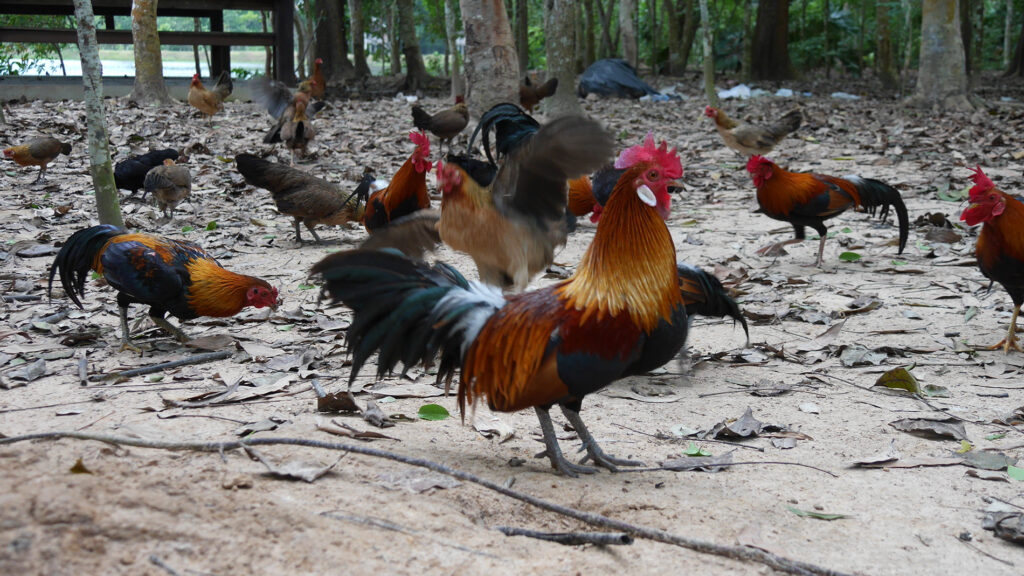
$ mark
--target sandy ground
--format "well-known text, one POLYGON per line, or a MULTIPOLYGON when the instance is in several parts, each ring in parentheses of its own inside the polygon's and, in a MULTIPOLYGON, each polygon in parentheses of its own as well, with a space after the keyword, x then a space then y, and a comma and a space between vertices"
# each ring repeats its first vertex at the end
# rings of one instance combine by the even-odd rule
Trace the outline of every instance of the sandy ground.
MULTIPOLYGON (((716 473, 661 470, 564 478, 533 457, 542 445, 533 412, 497 415, 515 434, 503 444, 460 422, 454 397, 394 397, 401 392, 420 395, 433 376, 414 370, 412 379, 387 378, 388 396, 358 394, 360 403, 376 397, 384 413, 408 416, 367 447, 428 459, 566 506, 721 544, 753 543, 796 560, 858 574, 1021 574, 1024 551, 981 529, 983 511, 993 498, 1021 504, 1021 485, 1000 471, 983 481, 954 460, 961 441, 912 436, 888 425, 901 418, 950 417, 962 422, 975 451, 992 448, 1015 458, 1022 445, 1019 431, 993 422, 1022 405, 1021 354, 971 350, 1002 338, 1011 312, 1010 298, 997 287, 990 291, 973 262, 974 231, 936 241, 928 226, 913 226, 905 254, 895 253, 896 228, 852 211, 832 220, 824 270, 811 268, 817 242, 808 240, 774 262, 753 252, 792 233, 788 226, 754 212, 753 189, 738 157, 723 146, 702 111, 696 81, 686 80, 688 99, 664 104, 585 102, 587 112, 607 123, 622 147, 635 143, 649 130, 679 147, 685 169, 686 195, 675 199, 670 225, 680 259, 715 271, 734 288, 750 319, 750 348, 733 323, 697 318, 690 334, 689 356, 652 375, 618 383, 587 399, 583 416, 609 452, 655 465, 681 456, 691 441, 718 457, 734 447, 676 436, 740 417, 749 406, 757 420, 802 434, 792 448, 779 438, 757 437, 731 455, 738 465, 716 473), (923 401, 870 388, 885 370, 910 365, 921 384, 944 386, 949 395, 923 401), (907 465, 927 459, 946 466, 870 469, 851 466, 892 446, 907 465), (418 408, 435 401, 454 415, 443 421, 416 420, 418 408), (833 522, 798 516, 791 509, 849 515, 833 522), (781 396, 753 395, 752 389, 789 387, 781 396), (814 339, 846 318, 834 339, 814 339), (838 260, 844 250, 862 255, 858 263, 838 260), (874 298, 882 306, 849 315, 874 298)), ((268 193, 245 186, 228 160, 237 152, 259 149, 267 115, 250 104, 230 103, 212 131, 184 107, 148 112, 108 100, 112 144, 120 159, 131 148, 175 146, 190 150, 196 200, 168 223, 150 204, 123 201, 129 227, 195 240, 231 269, 264 277, 280 288, 285 305, 271 317, 253 310, 227 321, 199 320, 185 325, 192 337, 220 335, 232 358, 112 383, 78 382, 78 358, 86 356, 91 375, 182 358, 191 353, 142 320, 145 357, 119 352, 114 291, 90 282, 81 312, 61 294, 49 303, 44 294, 51 255, 20 257, 16 252, 57 242, 95 221, 80 103, 12 104, 0 132, 3 145, 42 131, 72 140, 75 152, 54 162, 47 185, 29 185, 36 173, 6 162, 0 176, 5 258, 0 265, 3 292, 42 295, 42 301, 3 302, 0 379, 0 433, 6 436, 61 430, 169 441, 237 440, 244 425, 273 419, 276 428, 251 435, 356 442, 317 429, 319 419, 376 431, 358 416, 317 414, 312 379, 329 392, 343 390, 348 377, 343 337, 347 311, 321 307, 306 270, 329 251, 352 246, 365 235, 354 227, 321 230, 328 246, 295 243, 290 218, 277 214, 268 193), (172 404, 240 382, 229 402, 188 409, 172 404), (45 375, 28 382, 15 377, 36 361, 44 360, 45 375), (99 338, 69 347, 62 341, 90 328, 99 338), (71 314, 42 324, 40 319, 62 311, 71 314)), ((245 453, 172 452, 69 439, 0 445, 0 574, 90 574, 609 574, 765 574, 772 570, 647 541, 610 548, 562 545, 501 534, 500 525, 554 532, 592 529, 473 485, 384 459, 348 454, 315 483, 275 479, 245 453), (78 461, 88 473, 71 473, 78 461)), ((830 99, 829 88, 807 85, 815 96, 725 104, 737 116, 762 121, 800 103, 806 124, 777 149, 778 163, 796 169, 877 177, 901 189, 912 218, 939 212, 956 222, 962 203, 953 197, 967 189, 967 167, 979 163, 1007 191, 1022 191, 1022 105, 998 100, 1024 91, 992 80, 982 92, 992 109, 950 116, 902 111, 893 98, 830 99)), ((407 102, 336 102, 318 119, 319 141, 304 168, 351 190, 366 164, 386 179, 409 154, 407 102)), ((273 445, 259 450, 269 461, 330 465, 338 452, 273 445)), ((556 259, 571 272, 594 233, 586 222, 556 259)), ((443 249, 439 257, 474 275, 469 259, 443 249)), ((370 367, 356 380, 360 389, 377 386, 370 367)), ((564 450, 575 451, 575 433, 559 429, 564 450)), ((426 99, 427 109, 444 106, 440 99, 426 99)))

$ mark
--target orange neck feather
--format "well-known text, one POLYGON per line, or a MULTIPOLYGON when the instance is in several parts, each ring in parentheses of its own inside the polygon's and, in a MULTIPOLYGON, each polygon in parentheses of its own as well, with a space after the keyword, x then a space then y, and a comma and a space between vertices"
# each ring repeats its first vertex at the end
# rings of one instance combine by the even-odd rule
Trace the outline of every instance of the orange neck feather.
POLYGON ((648 166, 642 165, 625 173, 618 182, 605 208, 593 241, 572 278, 557 290, 566 307, 583 311, 581 323, 594 313, 600 319, 606 315, 613 316, 626 312, 637 325, 650 333, 662 319, 669 320, 673 309, 682 304, 673 242, 667 227, 654 208, 646 205, 638 198, 634 181, 648 166))
POLYGON ((996 250, 1007 253, 1016 259, 1024 260, 1024 204, 1008 194, 1003 193, 1005 208, 1001 214, 984 223, 977 242, 976 253, 980 258, 986 250, 996 250))
POLYGON ((260 283, 259 279, 234 273, 224 269, 211 260, 203 259, 195 259, 186 264, 192 283, 188 290, 188 303, 198 315, 213 317, 232 317, 246 307, 246 295, 250 287, 260 283))

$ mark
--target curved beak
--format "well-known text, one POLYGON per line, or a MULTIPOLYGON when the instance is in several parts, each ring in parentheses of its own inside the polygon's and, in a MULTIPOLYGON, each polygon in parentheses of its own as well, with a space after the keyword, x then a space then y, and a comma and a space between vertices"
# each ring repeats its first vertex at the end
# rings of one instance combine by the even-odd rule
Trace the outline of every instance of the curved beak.
POLYGON ((674 180, 667 183, 667 188, 671 194, 673 191, 683 197, 684 184, 679 180, 674 180))

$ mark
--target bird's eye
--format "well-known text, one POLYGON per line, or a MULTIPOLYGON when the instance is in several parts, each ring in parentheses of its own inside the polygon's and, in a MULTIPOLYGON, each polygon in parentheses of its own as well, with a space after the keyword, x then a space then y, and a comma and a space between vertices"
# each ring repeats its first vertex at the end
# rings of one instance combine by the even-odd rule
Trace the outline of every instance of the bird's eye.
POLYGON ((657 180, 658 178, 658 172, 654 170, 652 170, 647 175, 649 180, 657 180))

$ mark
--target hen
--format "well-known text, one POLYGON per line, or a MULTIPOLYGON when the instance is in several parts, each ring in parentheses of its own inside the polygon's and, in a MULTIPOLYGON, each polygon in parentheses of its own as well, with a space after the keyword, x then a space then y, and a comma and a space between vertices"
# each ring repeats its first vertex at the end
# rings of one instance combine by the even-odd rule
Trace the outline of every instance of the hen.
POLYGON ((188 95, 189 104, 200 111, 208 119, 208 124, 212 125, 212 116, 224 108, 223 103, 232 92, 233 86, 230 75, 227 71, 223 71, 219 76, 212 90, 207 90, 202 83, 198 74, 193 75, 188 95))
POLYGON ((770 153, 779 142, 787 135, 797 130, 802 122, 801 112, 797 109, 789 111, 777 122, 766 127, 740 122, 730 117, 722 110, 709 106, 705 107, 705 115, 714 119, 717 130, 726 145, 743 156, 762 155, 770 153))
POLYGON ((323 59, 319 58, 315 58, 313 72, 310 78, 311 82, 311 88, 310 95, 317 100, 323 100, 326 86, 326 78, 322 70, 323 59))
POLYGON ((558 78, 551 78, 542 84, 538 85, 533 84, 528 74, 524 79, 524 83, 520 85, 519 92, 520 104, 526 111, 532 114, 535 107, 545 98, 555 94, 558 86, 558 78))
MULTIPOLYGON (((299 224, 304 224, 318 243, 323 243, 314 228, 318 225, 342 225, 351 221, 360 221, 364 214, 364 206, 360 204, 358 195, 354 193, 344 197, 336 185, 280 163, 269 162, 250 154, 238 154, 235 159, 238 170, 249 184, 270 191, 278 210, 293 217, 297 242, 302 242, 299 224)), ((364 193, 368 193, 369 184, 367 182, 364 193)))
POLYGON ((426 174, 432 169, 429 140, 423 132, 412 132, 408 135, 416 148, 395 174, 386 188, 375 192, 367 201, 363 222, 368 232, 372 233, 387 226, 391 222, 420 210, 427 209, 431 206, 426 184, 426 174))
POLYGON ((747 168, 757 189, 757 200, 762 212, 773 219, 788 222, 794 227, 795 238, 767 246, 758 251, 759 254, 778 254, 784 246, 803 241, 805 237, 805 227, 811 227, 819 234, 820 240, 815 266, 821 266, 827 231, 824 221, 855 207, 881 208, 880 218, 884 221, 891 207, 895 208, 899 223, 899 253, 903 252, 908 239, 909 223, 907 210, 899 192, 883 182, 851 175, 845 178, 809 173, 794 173, 785 171, 766 158, 755 155, 748 160, 747 168))
POLYGON ((130 343, 127 313, 130 304, 150 305, 149 314, 153 322, 184 343, 188 336, 164 318, 167 314, 187 321, 201 316, 231 317, 246 307, 277 307, 278 290, 262 279, 233 273, 221 267, 218 262, 196 244, 147 234, 131 234, 120 228, 109 225, 98 225, 76 232, 63 245, 50 269, 48 291, 52 291, 54 277, 58 274, 64 291, 78 307, 83 308, 80 298, 92 270, 118 292, 117 301, 120 312, 122 349, 140 350, 130 343))
MULTIPOLYGON (((133 196, 139 189, 144 187, 146 176, 151 169, 161 165, 168 159, 177 161, 179 157, 178 151, 173 149, 166 149, 162 150, 154 150, 142 155, 132 157, 117 163, 114 168, 115 183, 118 189, 129 190, 133 196)), ((142 197, 143 201, 147 195, 145 189, 142 197)))
POLYGON ((969 193, 969 206, 962 213, 960 219, 971 226, 982 224, 982 229, 978 236, 975 253, 981 270, 985 277, 1002 285, 1010 296, 1014 306, 1014 310, 1006 336, 1002 341, 989 349, 1003 348, 1006 354, 1012 348, 1018 351, 1023 351, 1016 338, 1016 323, 1024 298, 1024 203, 996 188, 978 165, 972 177, 974 184, 969 193))
POLYGON ((173 160, 166 159, 163 165, 152 168, 147 174, 144 181, 144 189, 146 193, 152 192, 160 208, 166 217, 173 218, 175 207, 191 195, 191 174, 187 167, 175 164, 173 160))
POLYGON ((290 103, 284 109, 275 125, 262 141, 268 144, 284 142, 291 154, 291 165, 295 164, 296 151, 300 157, 305 156, 308 144, 315 136, 315 131, 310 121, 326 104, 323 102, 310 103, 310 96, 317 84, 313 79, 300 84, 300 88, 294 94, 290 103))
POLYGON ((676 153, 658 147, 652 156, 647 149, 628 150, 617 161, 626 171, 615 187, 591 244, 572 278, 532 292, 504 296, 494 287, 468 281, 454 269, 440 262, 431 267, 390 252, 360 250, 331 254, 312 268, 324 279, 323 292, 355 310, 347 336, 352 358, 351 383, 373 353, 378 350, 378 376, 383 376, 402 364, 404 370, 440 355, 437 381, 449 383, 457 370, 461 373, 457 399, 464 417, 467 406, 484 399, 494 411, 515 411, 533 408, 538 416, 551 467, 570 477, 597 470, 584 464, 588 459, 610 470, 641 463, 614 458, 604 453, 579 415, 585 397, 626 376, 644 374, 670 361, 684 345, 688 330, 687 304, 680 286, 673 242, 658 206, 668 205, 667 183, 683 172, 676 153), (580 464, 568 462, 561 451, 548 410, 557 403, 576 432, 588 454, 580 464))
POLYGON ((61 154, 70 155, 71 151, 71 144, 62 142, 55 138, 48 136, 42 136, 30 140, 24 144, 12 146, 3 150, 4 157, 11 159, 20 166, 39 166, 40 170, 34 184, 44 180, 47 165, 61 154))
POLYGON ((450 142, 465 129, 469 121, 469 111, 461 95, 455 97, 455 106, 432 115, 425 111, 418 105, 412 107, 413 124, 418 130, 430 132, 439 138, 442 143, 447 143, 450 147, 450 142))

